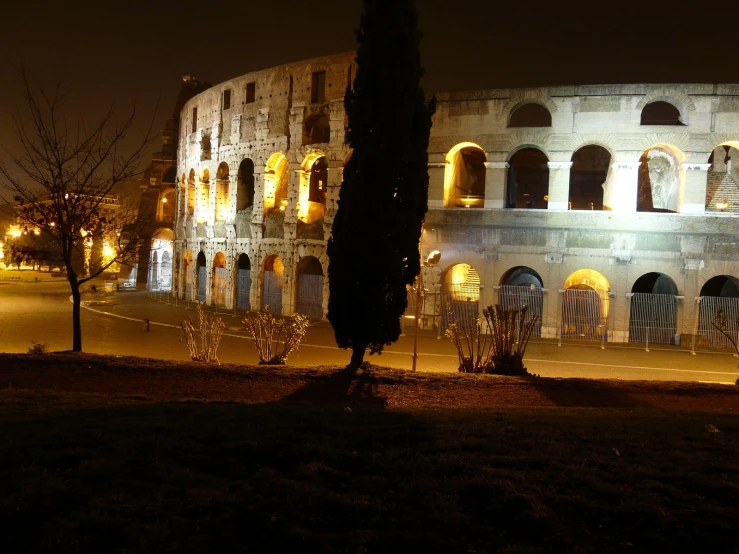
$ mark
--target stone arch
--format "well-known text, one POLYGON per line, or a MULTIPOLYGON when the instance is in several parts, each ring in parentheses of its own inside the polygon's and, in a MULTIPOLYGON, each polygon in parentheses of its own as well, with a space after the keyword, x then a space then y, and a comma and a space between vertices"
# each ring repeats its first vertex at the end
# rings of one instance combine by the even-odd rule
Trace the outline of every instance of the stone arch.
POLYGON ((564 289, 595 290, 595 291, 608 293, 610 290, 610 284, 607 278, 603 274, 596 270, 590 269, 581 269, 572 273, 564 282, 564 289))
POLYGON ((442 299, 441 303, 442 323, 442 328, 447 328, 451 323, 456 323, 464 330, 471 330, 476 324, 479 313, 480 287, 481 283, 479 274, 475 268, 466 263, 458 263, 449 267, 442 275, 442 299))
POLYGON ((266 213, 272 210, 277 210, 284 211, 287 205, 287 198, 289 182, 288 159, 283 153, 279 152, 271 155, 265 166, 264 181, 264 208, 266 213))
POLYGON ((246 158, 241 161, 238 171, 237 199, 236 206, 237 212, 245 210, 253 206, 255 194, 255 179, 254 172, 255 168, 254 163, 251 159, 246 158))
POLYGON ((601 145, 589 144, 580 147, 573 154, 571 159, 572 163, 570 170, 568 206, 570 210, 599 210, 608 209, 604 204, 604 199, 609 196, 605 193, 610 186, 612 153, 601 145))
POLYGON ((174 188, 164 190, 160 195, 161 199, 160 202, 160 221, 167 222, 174 222, 177 207, 176 204, 176 192, 174 188))
POLYGON ((580 338, 588 340, 604 340, 607 332, 607 322, 610 306, 610 300, 609 296, 610 284, 607 278, 601 273, 592 269, 582 269, 574 272, 565 280, 562 304, 562 337, 569 338, 580 338))
POLYGON ((216 175, 215 221, 224 221, 227 219, 229 211, 229 198, 230 176, 230 170, 228 164, 225 162, 221 162, 218 167, 216 175))
POLYGON ((526 208, 543 209, 547 208, 549 184, 549 158, 541 148, 534 146, 522 146, 515 149, 508 159, 509 166, 507 175, 506 192, 506 200, 505 207, 510 208, 526 208))
POLYGON ((296 303, 297 312, 309 318, 310 321, 319 321, 323 319, 323 303, 324 273, 322 265, 316 256, 306 256, 301 258, 296 268, 297 278, 296 303))
POLYGON ((664 88, 664 87, 652 91, 646 94, 637 104, 636 109, 641 112, 647 104, 657 101, 663 101, 671 103, 677 108, 680 113, 680 118, 683 124, 689 124, 688 113, 696 111, 694 103, 690 97, 676 88, 664 88))
POLYGON ((274 315, 282 315, 282 295, 285 277, 285 267, 281 258, 277 255, 271 255, 265 258, 263 265, 262 294, 261 308, 268 311, 274 315))
POLYGON ((483 148, 473 142, 463 142, 454 146, 446 155, 446 164, 444 178, 444 207, 471 207, 480 208, 484 207, 487 156, 483 148))
POLYGON ((516 128, 537 127, 552 127, 552 118, 550 110, 542 103, 535 101, 528 101, 517 106, 508 114, 508 127, 516 128))
POLYGON ((637 211, 644 212, 678 212, 684 188, 685 178, 685 170, 683 166, 686 157, 678 148, 672 145, 660 143, 647 148, 641 155, 638 177, 637 211))
POLYGON ((706 212, 722 212, 735 213, 739 212, 739 197, 736 184, 739 180, 739 141, 731 140, 724 140, 714 146, 707 160, 709 165, 706 190, 705 208, 706 212))
POLYGON ((328 187, 328 163, 327 158, 323 152, 316 150, 307 155, 302 162, 298 195, 297 216, 299 220, 309 224, 324 218, 326 199, 328 187))
POLYGON ((681 119, 679 108, 672 103, 664 100, 656 100, 645 105, 641 112, 640 119, 640 125, 644 126, 655 125, 659 125, 680 126, 684 125, 681 119))
POLYGON ((206 168, 201 172, 199 186, 198 202, 196 210, 198 223, 204 223, 208 221, 210 214, 210 172, 208 168, 206 168))
POLYGON ((510 269, 501 277, 498 298, 498 303, 504 310, 514 309, 526 314, 526 320, 532 324, 532 336, 540 337, 543 317, 544 298, 543 293, 543 281, 539 273, 530 267, 524 266, 517 266, 510 269))
POLYGON ((312 114, 305 119, 303 130, 303 145, 322 144, 326 144, 330 142, 331 138, 331 134, 330 121, 328 115, 322 112, 312 114))
POLYGON ((211 291, 211 305, 222 307, 226 306, 227 291, 229 287, 229 282, 226 258, 222 252, 217 252, 213 259, 212 268, 211 291))
POLYGON ((170 291, 172 287, 172 279, 173 273, 171 253, 165 250, 161 255, 160 272, 160 277, 159 290, 170 291))
POLYGON ((235 279, 236 284, 235 291, 236 296, 235 301, 236 309, 247 311, 251 311, 250 291, 251 293, 251 261, 249 257, 246 253, 242 253, 237 257, 235 272, 236 272, 235 279))
POLYGON ((153 249, 151 256, 150 269, 149 290, 159 290, 159 260, 157 251, 153 249))
POLYGON ((506 116, 506 121, 509 122, 511 114, 523 105, 530 103, 536 103, 542 105, 551 113, 559 111, 556 104, 542 89, 524 89, 515 91, 503 107, 502 111, 506 116))
POLYGON ((543 281, 539 273, 530 267, 524 266, 516 266, 503 273, 499 282, 500 286, 515 286, 530 287, 532 286, 540 288, 544 287, 543 281))
POLYGON ((189 175, 187 181, 187 214, 191 216, 195 214, 195 209, 197 202, 197 194, 196 175, 194 169, 190 169, 189 175))
POLYGON ((700 297, 706 296, 728 298, 739 298, 739 279, 730 275, 717 275, 707 280, 700 289, 700 297))
POLYGON ((207 280, 207 261, 205 253, 201 250, 198 254, 196 260, 196 294, 195 298, 200 302, 206 302, 207 280))
POLYGON ((678 288, 674 280, 666 274, 655 272, 650 272, 642 275, 632 284, 631 293, 629 327, 629 342, 637 342, 667 344, 674 344, 678 343, 677 332, 677 302, 678 288))
POLYGON ((186 250, 183 255, 182 268, 183 275, 181 279, 183 283, 184 293, 184 297, 188 300, 194 300, 194 291, 193 287, 194 281, 194 277, 193 258, 192 251, 186 250))

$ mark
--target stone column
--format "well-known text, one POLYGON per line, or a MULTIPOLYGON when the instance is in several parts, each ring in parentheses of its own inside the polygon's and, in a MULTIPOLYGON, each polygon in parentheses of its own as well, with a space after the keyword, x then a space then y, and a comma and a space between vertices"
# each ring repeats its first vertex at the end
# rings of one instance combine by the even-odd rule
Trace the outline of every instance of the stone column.
POLYGON ((609 300, 610 311, 608 321, 609 325, 608 342, 622 343, 628 342, 631 295, 619 292, 612 296, 609 300))
POLYGON ((638 172, 641 162, 616 162, 612 164, 612 177, 610 180, 610 187, 604 191, 604 209, 607 207, 615 212, 624 213, 631 213, 636 212, 637 205, 638 185, 638 172))
POLYGON ((238 198, 239 180, 238 169, 234 171, 230 171, 229 176, 228 205, 228 210, 225 219, 226 222, 234 222, 237 210, 238 198))
POLYGON ((296 234, 298 199, 301 179, 301 177, 304 172, 300 164, 296 163, 291 163, 288 168, 289 174, 289 179, 287 201, 287 206, 285 210, 284 227, 284 240, 294 239, 296 234))
POLYGON ((506 207, 507 183, 507 172, 510 166, 507 162, 485 162, 486 172, 484 208, 490 208, 501 209, 506 207))
POLYGON ((561 304, 562 294, 556 286, 547 289, 544 293, 542 320, 542 338, 546 338, 553 339, 557 338, 559 327, 561 323, 561 304))
POLYGON ((683 163, 680 168, 684 170, 685 178, 684 187, 681 196, 679 208, 679 213, 705 213, 706 193, 708 174, 711 164, 695 163, 683 163))
POLYGON ((253 239, 259 240, 263 239, 264 212, 264 175, 265 167, 262 165, 254 167, 254 188, 255 188, 253 209, 252 209, 251 232, 253 239))
POLYGON ((570 169, 573 163, 570 161, 566 162, 548 162, 549 173, 548 208, 550 210, 565 211, 569 209, 569 185, 570 169))
POLYGON ((446 170, 447 164, 443 162, 437 163, 428 163, 429 186, 428 191, 428 203, 429 209, 439 209, 444 207, 445 194, 444 187, 445 172, 446 170))
POLYGON ((685 290, 681 291, 684 298, 683 302, 678 301, 678 312, 677 333, 681 335, 684 346, 690 346, 692 340, 692 336, 695 332, 695 324, 697 319, 699 307, 697 300, 700 295, 700 288, 699 283, 700 271, 705 267, 705 262, 701 259, 694 258, 692 259, 684 259, 685 277, 685 290))

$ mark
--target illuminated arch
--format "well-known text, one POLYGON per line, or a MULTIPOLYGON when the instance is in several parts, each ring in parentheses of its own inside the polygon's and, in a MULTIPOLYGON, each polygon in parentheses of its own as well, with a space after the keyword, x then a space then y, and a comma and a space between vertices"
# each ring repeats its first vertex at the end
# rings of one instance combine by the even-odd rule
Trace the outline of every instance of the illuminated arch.
POLYGON ((218 167, 216 175, 216 187, 215 210, 215 221, 224 221, 228 218, 229 206, 230 170, 228 165, 226 162, 222 162, 218 167))
POLYGON ((446 163, 444 179, 444 207, 484 207, 485 184, 486 174, 486 152, 478 145, 471 142, 462 142, 453 147, 447 154, 445 159, 446 163))
POLYGON ((328 165, 326 155, 317 150, 308 154, 301 164, 300 180, 298 192, 297 218, 305 223, 312 223, 324 217, 325 213, 326 196, 328 187, 328 165))
POLYGON ((481 283, 479 274, 476 269, 466 263, 460 263, 452 266, 446 270, 443 279, 443 283, 446 290, 454 301, 464 301, 479 302, 480 283, 481 283))
POLYGON ((208 221, 210 213, 210 172, 206 167, 201 173, 199 186, 198 203, 196 208, 197 222, 200 223, 205 223, 208 221))
POLYGON ((187 214, 192 216, 195 212, 195 208, 197 203, 197 194, 196 177, 195 170, 191 168, 187 182, 187 214))
POLYGON ((685 183, 685 170, 683 165, 685 161, 685 156, 681 150, 673 145, 664 143, 658 143, 647 148, 641 155, 638 177, 637 211, 644 212, 678 212, 682 201, 685 183))
POLYGON ((265 166, 264 181, 264 209, 266 213, 272 210, 285 210, 287 203, 287 196, 289 180, 288 161, 286 157, 283 153, 276 153, 271 155, 265 166))
POLYGON ((271 255, 266 257, 263 263, 262 290, 261 309, 267 309, 271 313, 275 315, 281 315, 282 311, 282 293, 284 285, 285 275, 285 268, 281 258, 277 255, 271 255))
POLYGON ((211 290, 211 305, 218 306, 226 306, 227 290, 229 286, 229 282, 226 258, 222 252, 217 252, 213 259, 212 267, 211 290))
POLYGON ((601 273, 592 269, 582 269, 574 272, 567 278, 564 284, 564 289, 591 289, 600 292, 606 293, 610 291, 610 284, 607 278, 601 273))

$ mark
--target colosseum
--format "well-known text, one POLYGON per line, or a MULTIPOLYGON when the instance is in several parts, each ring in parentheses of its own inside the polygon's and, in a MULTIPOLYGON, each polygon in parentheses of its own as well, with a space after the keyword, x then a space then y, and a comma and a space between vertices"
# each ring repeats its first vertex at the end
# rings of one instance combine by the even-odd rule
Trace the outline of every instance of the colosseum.
MULTIPOLYGON (((720 307, 732 324, 739 314, 739 218, 739 108, 739 84, 614 84, 438 93, 429 149, 429 209, 423 231, 422 260, 432 251, 441 251, 440 264, 424 266, 420 325, 442 331, 452 318, 474 320, 485 305, 527 306, 530 318, 536 314, 535 337, 621 342, 717 344, 721 339, 710 324, 720 307)), ((302 313, 317 321, 325 318, 328 294, 326 244, 336 210, 343 166, 351 153, 345 142, 346 117, 342 97, 356 70, 353 53, 343 53, 250 73, 211 87, 187 78, 192 90, 163 137, 168 154, 160 156, 145 194, 156 206, 158 224, 146 259, 139 260, 139 274, 151 289, 167 290, 179 298, 235 310, 267 308, 274 313, 302 313)))

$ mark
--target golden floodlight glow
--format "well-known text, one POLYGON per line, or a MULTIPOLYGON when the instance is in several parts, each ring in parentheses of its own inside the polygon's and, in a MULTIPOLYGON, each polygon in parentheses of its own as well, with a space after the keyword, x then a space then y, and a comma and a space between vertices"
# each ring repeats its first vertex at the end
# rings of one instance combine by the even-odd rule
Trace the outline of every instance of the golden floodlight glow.
POLYGON ((717 209, 722 212, 726 210, 728 206, 728 204, 724 202, 717 202, 715 205, 716 209, 717 209))
POLYGON ((162 199, 162 203, 166 204, 167 203, 167 199, 166 197, 162 199))
POLYGON ((113 258, 115 255, 115 250, 110 246, 106 243, 104 243, 103 250, 103 254, 105 258, 113 258))
POLYGON ((6 235, 8 235, 14 238, 17 238, 21 236, 22 232, 19 226, 17 225, 14 225, 10 226, 6 235))
POLYGON ((465 263, 455 265, 447 271, 445 280, 446 284, 451 287, 451 291, 452 298, 456 301, 464 301, 475 302, 479 301, 480 283, 480 278, 478 272, 469 265, 465 263))

